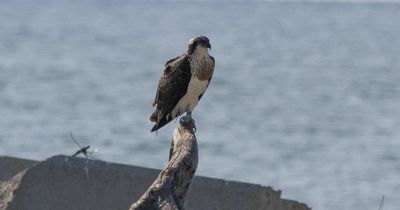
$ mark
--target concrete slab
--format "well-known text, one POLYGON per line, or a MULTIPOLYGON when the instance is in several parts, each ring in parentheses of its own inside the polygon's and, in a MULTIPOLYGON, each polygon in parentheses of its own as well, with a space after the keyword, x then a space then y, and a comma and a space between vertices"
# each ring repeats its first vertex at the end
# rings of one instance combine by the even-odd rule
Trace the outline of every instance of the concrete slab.
MULTIPOLYGON (((15 210, 55 210, 81 210, 91 209, 102 210, 125 210, 145 192, 157 176, 160 171, 152 169, 78 158, 59 155, 48 159, 34 165, 18 176, 11 180, 14 185, 19 185, 8 189, 13 189, 13 198, 2 207, 0 200, 0 209, 15 210)), ((188 197, 188 208, 195 210, 213 209, 218 210, 255 210, 259 209, 274 210, 310 210, 305 204, 280 198, 281 193, 270 188, 246 183, 228 181, 196 176, 193 181, 193 185, 188 197)), ((10 161, 7 165, 0 163, 0 171, 7 170, 4 166, 10 166, 10 161)), ((14 174, 17 167, 12 167, 14 174)), ((23 166, 30 165, 26 161, 23 166)), ((15 162, 22 161, 15 158, 15 162)), ((11 172, 5 175, 9 177, 11 172)))
POLYGON ((0 182, 8 180, 18 173, 20 171, 26 168, 28 168, 35 164, 37 161, 30 160, 12 157, 4 156, 0 156, 0 182))

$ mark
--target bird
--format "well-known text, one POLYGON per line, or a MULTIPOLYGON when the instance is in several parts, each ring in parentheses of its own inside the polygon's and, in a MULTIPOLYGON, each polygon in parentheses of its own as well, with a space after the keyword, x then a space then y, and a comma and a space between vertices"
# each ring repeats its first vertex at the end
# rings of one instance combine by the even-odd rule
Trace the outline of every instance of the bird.
POLYGON ((165 63, 163 73, 159 81, 154 101, 152 105, 156 110, 150 115, 150 121, 156 123, 151 130, 151 132, 156 131, 170 122, 174 119, 183 114, 186 113, 186 115, 180 119, 193 122, 192 112, 204 94, 210 83, 214 72, 215 63, 215 59, 210 55, 208 50, 211 49, 210 40, 205 36, 198 36, 189 40, 187 49, 188 50, 181 55, 169 60, 165 63))

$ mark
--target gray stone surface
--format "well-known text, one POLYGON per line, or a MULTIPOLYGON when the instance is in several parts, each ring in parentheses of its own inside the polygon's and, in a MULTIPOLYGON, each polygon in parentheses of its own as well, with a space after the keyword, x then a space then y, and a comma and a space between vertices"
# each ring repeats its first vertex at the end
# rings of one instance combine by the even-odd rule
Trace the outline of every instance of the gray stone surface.
MULTIPOLYGON (((77 210, 95 209, 100 210, 117 210, 121 209, 125 210, 142 195, 155 179, 160 171, 152 169, 77 158, 59 155, 36 164, 32 161, 4 157, 0 158, 0 177, 8 178, 27 167, 31 167, 8 181, 8 190, 12 190, 13 197, 7 200, 4 196, 0 196, 0 209, 15 210, 68 210, 72 209, 77 210), (11 183, 18 186, 10 187, 11 183)), ((265 209, 270 210, 304 210, 309 209, 305 204, 280 198, 280 191, 276 191, 269 187, 195 176, 192 187, 188 197, 188 208, 195 210, 199 209, 232 210, 236 209, 247 210, 265 209)), ((0 193, 4 193, 7 182, 3 182, 0 186, 0 193)))
POLYGON ((36 161, 23 159, 5 156, 0 156, 0 182, 5 181, 11 178, 20 171, 26 168, 30 167, 38 161, 36 161))

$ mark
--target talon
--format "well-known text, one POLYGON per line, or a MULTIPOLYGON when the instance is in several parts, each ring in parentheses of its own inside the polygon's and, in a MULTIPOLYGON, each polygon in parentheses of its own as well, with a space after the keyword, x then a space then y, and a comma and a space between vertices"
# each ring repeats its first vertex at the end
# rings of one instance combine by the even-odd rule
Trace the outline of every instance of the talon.
POLYGON ((185 126, 186 126, 191 129, 194 133, 198 130, 197 129, 195 125, 195 121, 191 116, 191 112, 188 111, 186 115, 181 117, 180 119, 180 123, 185 126))
POLYGON ((193 127, 192 127, 194 134, 197 130, 195 123, 195 120, 192 118, 191 117, 190 121, 193 127))
POLYGON ((180 123, 183 124, 187 122, 187 119, 186 121, 185 116, 184 116, 180 118, 180 123))

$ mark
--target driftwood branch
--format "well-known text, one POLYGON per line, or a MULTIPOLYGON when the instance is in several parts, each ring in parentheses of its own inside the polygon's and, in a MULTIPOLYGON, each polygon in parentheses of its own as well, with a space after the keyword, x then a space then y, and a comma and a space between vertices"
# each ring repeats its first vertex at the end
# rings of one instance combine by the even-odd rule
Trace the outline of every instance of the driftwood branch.
POLYGON ((174 129, 173 134, 168 165, 163 169, 157 178, 144 194, 141 197, 138 201, 131 205, 130 210, 180 210, 185 209, 185 200, 198 164, 198 148, 196 138, 194 132, 194 122, 187 122, 180 119, 180 126, 174 129))

